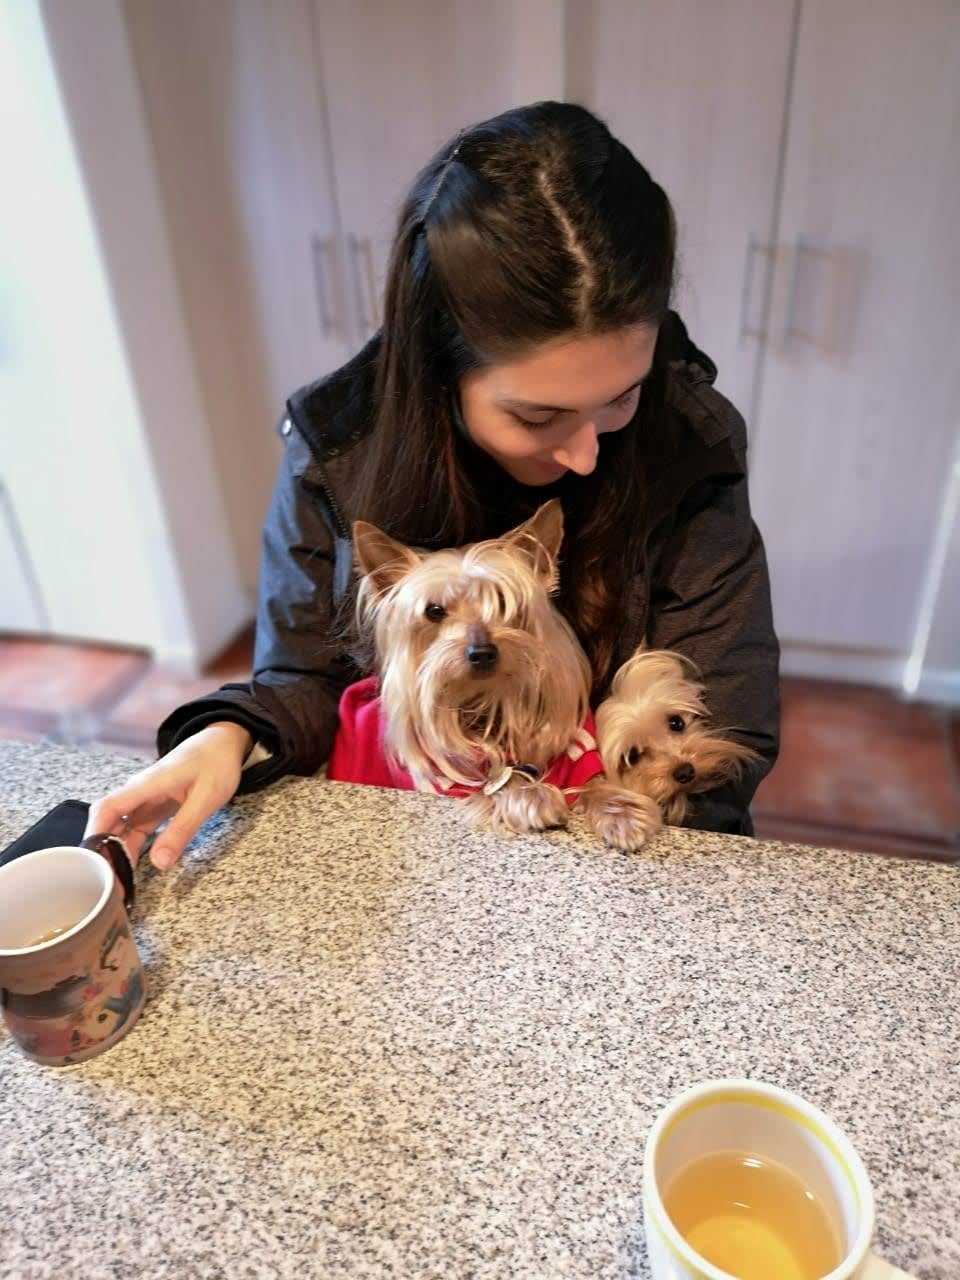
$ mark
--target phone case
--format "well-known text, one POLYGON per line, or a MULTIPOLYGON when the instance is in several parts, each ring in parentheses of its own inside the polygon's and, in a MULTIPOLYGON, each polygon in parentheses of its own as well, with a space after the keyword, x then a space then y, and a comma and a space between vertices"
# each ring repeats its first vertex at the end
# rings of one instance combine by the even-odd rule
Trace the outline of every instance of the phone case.
POLYGON ((61 846, 78 846, 83 838, 89 811, 89 804, 78 800, 70 799, 58 804, 0 853, 0 867, 22 855, 45 848, 61 846))

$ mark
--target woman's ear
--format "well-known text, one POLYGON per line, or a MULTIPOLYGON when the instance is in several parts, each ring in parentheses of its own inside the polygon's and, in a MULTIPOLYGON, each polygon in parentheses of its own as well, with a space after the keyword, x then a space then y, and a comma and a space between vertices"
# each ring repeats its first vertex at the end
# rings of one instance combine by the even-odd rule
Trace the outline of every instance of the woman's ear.
POLYGON ((563 536, 564 519, 562 506, 559 500, 555 498, 544 504, 525 522, 504 535, 504 539, 526 558, 538 579, 549 593, 557 585, 557 563, 563 536))
POLYGON ((361 573, 368 579, 378 595, 386 592, 420 562, 416 553, 405 545, 391 538, 376 526, 364 521, 355 521, 352 527, 354 547, 361 573))

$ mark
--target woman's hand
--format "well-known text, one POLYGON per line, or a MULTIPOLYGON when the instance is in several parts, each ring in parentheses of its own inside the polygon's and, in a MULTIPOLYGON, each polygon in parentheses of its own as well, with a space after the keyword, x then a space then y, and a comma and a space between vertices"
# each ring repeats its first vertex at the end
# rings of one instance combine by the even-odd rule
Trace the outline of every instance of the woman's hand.
POLYGON ((112 833, 123 839, 136 866, 147 838, 165 819, 172 819, 154 843, 150 857, 155 866, 164 870, 174 865, 203 823, 234 796, 239 783, 243 761, 253 742, 250 733, 238 724, 224 721, 215 723, 197 732, 155 763, 134 774, 123 787, 92 804, 85 835, 112 833))

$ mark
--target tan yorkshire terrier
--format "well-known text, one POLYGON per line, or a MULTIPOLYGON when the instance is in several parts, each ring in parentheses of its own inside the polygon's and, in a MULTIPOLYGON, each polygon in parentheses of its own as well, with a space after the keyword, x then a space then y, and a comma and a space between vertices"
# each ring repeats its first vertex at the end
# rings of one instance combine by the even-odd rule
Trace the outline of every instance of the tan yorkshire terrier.
POLYGON ((598 745, 608 778, 657 801, 667 825, 681 825, 690 810, 690 797, 740 776, 745 764, 759 758, 755 751, 725 736, 722 731, 708 727, 703 686, 694 679, 694 665, 672 651, 640 649, 620 667, 612 682, 610 696, 597 708, 596 719, 598 745))
POLYGON ((550 601, 558 581, 557 562, 563 534, 563 511, 556 499, 542 506, 528 521, 500 538, 433 553, 410 549, 364 521, 354 524, 354 542, 361 572, 358 606, 361 625, 373 634, 379 675, 348 687, 340 702, 340 723, 328 770, 329 778, 461 796, 467 817, 474 827, 521 833, 566 825, 569 805, 577 804, 590 828, 608 845, 625 850, 637 849, 662 823, 660 811, 651 798, 606 779, 596 746, 589 704, 589 664, 571 628, 550 601))

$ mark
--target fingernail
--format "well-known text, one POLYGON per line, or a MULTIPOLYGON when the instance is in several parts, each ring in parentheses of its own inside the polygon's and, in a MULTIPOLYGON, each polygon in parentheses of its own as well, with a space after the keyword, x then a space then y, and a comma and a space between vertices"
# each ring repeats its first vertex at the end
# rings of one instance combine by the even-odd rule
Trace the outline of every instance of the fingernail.
POLYGON ((160 869, 166 870, 173 866, 176 860, 176 856, 174 852, 167 848, 153 849, 151 856, 154 865, 160 869))

